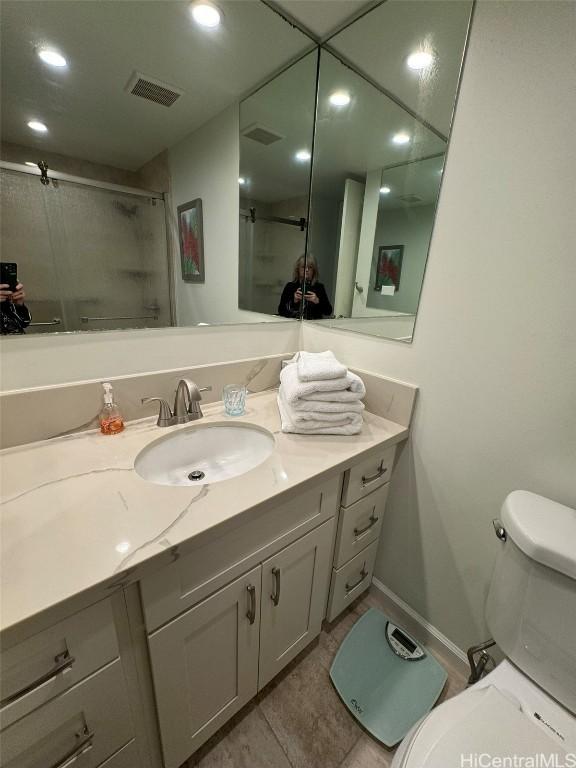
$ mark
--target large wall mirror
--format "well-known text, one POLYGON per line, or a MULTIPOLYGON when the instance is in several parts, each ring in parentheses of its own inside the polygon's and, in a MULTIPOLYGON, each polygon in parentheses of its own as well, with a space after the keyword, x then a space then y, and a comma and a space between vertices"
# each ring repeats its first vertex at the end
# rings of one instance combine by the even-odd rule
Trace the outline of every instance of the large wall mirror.
POLYGON ((117 2, 73 0, 5 0, 1 5, 2 140, 0 146, 0 191, 2 286, 2 332, 23 331, 25 335, 67 332, 303 319, 410 342, 420 297, 472 8, 470 0, 352 0, 318 3, 313 0, 177 0, 117 2), (198 4, 207 1, 210 11, 199 24, 198 4))
MULTIPOLYGON (((13 270, 25 291, 24 307, 30 311, 31 322, 21 329, 28 335, 56 332, 261 321, 280 318, 240 310, 238 299, 238 105, 242 98, 315 46, 310 39, 259 0, 216 0, 217 19, 196 17, 197 3, 179 0, 117 2, 72 0, 4 0, 1 5, 2 142, 0 149, 1 256, 4 286, 13 270)), ((14 330, 19 319, 8 317, 2 331, 14 330)), ((307 199, 308 185, 299 194, 307 199)), ((7 300, 1 306, 10 314, 7 300)))
POLYGON ((320 58, 310 212, 310 226, 307 254, 312 274, 316 269, 333 303, 333 313, 322 321, 345 329, 406 341, 412 339, 436 209, 472 7, 472 2, 435 0, 387 0, 330 39, 320 58))

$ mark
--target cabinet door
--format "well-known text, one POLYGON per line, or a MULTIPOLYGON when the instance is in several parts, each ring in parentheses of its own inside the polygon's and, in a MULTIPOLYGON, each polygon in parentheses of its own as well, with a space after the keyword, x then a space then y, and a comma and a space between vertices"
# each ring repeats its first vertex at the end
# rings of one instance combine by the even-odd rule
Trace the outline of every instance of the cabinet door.
POLYGON ((165 768, 177 768, 226 721, 257 693, 260 611, 261 567, 258 566, 154 633, 148 638, 164 758, 165 768))
POLYGON ((325 611, 333 540, 334 522, 333 518, 262 563, 261 647, 260 652, 259 689, 263 687, 313 639, 320 631, 325 611))

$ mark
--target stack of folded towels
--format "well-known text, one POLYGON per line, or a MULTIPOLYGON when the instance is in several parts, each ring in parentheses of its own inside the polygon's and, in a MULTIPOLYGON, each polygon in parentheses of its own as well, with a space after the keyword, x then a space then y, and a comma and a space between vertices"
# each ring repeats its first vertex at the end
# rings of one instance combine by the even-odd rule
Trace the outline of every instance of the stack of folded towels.
POLYGON ((281 384, 279 389, 278 400, 283 432, 306 434, 330 434, 351 435, 359 433, 362 429, 364 404, 360 401, 365 394, 365 387, 360 377, 350 371, 336 359, 331 351, 320 353, 298 352, 293 359, 286 361, 280 375, 281 384))

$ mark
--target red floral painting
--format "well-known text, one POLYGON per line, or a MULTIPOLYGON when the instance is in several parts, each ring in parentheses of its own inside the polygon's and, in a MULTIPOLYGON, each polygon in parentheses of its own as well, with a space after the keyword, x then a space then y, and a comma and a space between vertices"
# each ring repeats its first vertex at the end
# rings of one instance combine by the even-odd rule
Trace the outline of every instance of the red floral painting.
POLYGON ((374 290, 380 293, 382 286, 394 286, 395 292, 399 291, 404 245, 396 245, 394 246, 383 246, 379 247, 375 279, 374 290))
POLYGON ((197 199, 189 203, 179 206, 177 210, 180 242, 182 279, 187 282, 204 282, 204 259, 203 248, 202 203, 201 199, 197 199))

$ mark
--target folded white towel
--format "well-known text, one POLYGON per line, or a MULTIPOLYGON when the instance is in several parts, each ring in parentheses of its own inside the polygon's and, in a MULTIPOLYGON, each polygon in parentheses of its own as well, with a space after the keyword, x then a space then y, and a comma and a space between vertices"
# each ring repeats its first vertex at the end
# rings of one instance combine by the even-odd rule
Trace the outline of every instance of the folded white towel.
MULTIPOLYGON (((329 435, 327 434, 348 435, 358 434, 361 430, 362 426, 362 415, 357 413, 352 413, 344 419, 337 421, 328 421, 316 419, 308 419, 306 420, 297 418, 294 411, 280 394, 277 399, 281 419, 282 427, 282 431, 286 433, 329 435)), ((324 414, 325 417, 332 414, 324 414)))
POLYGON ((327 351, 320 353, 313 353, 302 351, 297 354, 297 370, 300 381, 314 381, 338 379, 344 377, 347 372, 347 367, 339 362, 331 351, 327 351))
POLYGON ((334 379, 304 382, 300 381, 296 365, 288 365, 280 372, 280 380, 284 398, 290 404, 296 403, 300 399, 311 399, 332 402, 346 402, 361 399, 365 393, 365 388, 361 379, 350 371, 344 376, 334 379), (348 394, 344 397, 335 393, 348 394), (324 397, 317 396, 324 393, 324 397), (311 398, 312 394, 316 397, 311 398))
MULTIPOLYGON (((335 413, 335 414, 350 413, 362 413, 365 407, 363 403, 358 399, 344 402, 301 399, 299 399, 289 406, 296 412, 335 413)), ((285 388, 281 387, 279 393, 283 396, 285 388)), ((333 393, 336 394, 344 394, 342 393, 333 393)))

